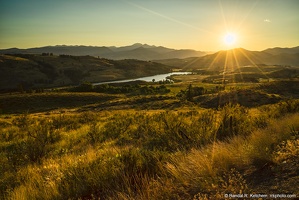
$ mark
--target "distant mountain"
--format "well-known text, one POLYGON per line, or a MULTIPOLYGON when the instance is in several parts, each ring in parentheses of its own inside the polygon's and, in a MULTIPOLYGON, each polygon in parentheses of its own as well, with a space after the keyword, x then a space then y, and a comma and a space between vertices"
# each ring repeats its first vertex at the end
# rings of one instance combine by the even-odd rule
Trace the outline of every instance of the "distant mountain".
POLYGON ((117 47, 108 47, 112 50, 116 52, 124 51, 128 51, 140 48, 140 47, 147 48, 152 48, 156 46, 151 46, 146 44, 136 43, 135 44, 127 46, 117 47))
POLYGON ((118 60, 126 59, 130 59, 147 60, 152 60, 155 58, 160 58, 160 54, 154 51, 150 48, 146 48, 141 46, 135 49, 123 51, 118 51, 112 54, 108 55, 106 55, 106 58, 118 60))
POLYGON ((233 50, 221 51, 200 57, 196 57, 184 59, 174 59, 158 60, 157 62, 176 67, 187 69, 207 69, 212 71, 215 70, 223 70, 227 71, 234 70, 239 67, 243 66, 264 64, 267 65, 286 65, 299 66, 299 53, 296 53, 297 47, 291 48, 282 50, 282 52, 286 51, 289 52, 296 52, 292 54, 288 53, 278 53, 278 49, 275 50, 275 53, 271 54, 272 50, 258 51, 251 51, 241 48, 231 49, 233 50))
POLYGON ((192 50, 180 50, 170 49, 165 47, 159 46, 153 46, 145 44, 137 43, 129 46, 117 47, 111 47, 79 46, 68 46, 64 45, 50 46, 41 47, 37 48, 21 49, 16 48, 6 49, 0 50, 0 54, 33 54, 52 53, 55 55, 59 55, 63 54, 75 56, 83 56, 87 55, 105 58, 117 60, 126 59, 151 60, 165 59, 174 58, 184 58, 196 56, 199 57, 207 54, 205 52, 192 50))
POLYGON ((206 52, 184 49, 178 50, 164 47, 138 43, 132 45, 120 47, 116 47, 110 46, 111 47, 81 46, 68 46, 64 45, 52 46, 48 46, 36 48, 22 49, 15 48, 0 50, 0 54, 33 54, 52 53, 56 55, 86 56, 87 55, 115 60, 132 59, 143 60, 145 61, 152 60, 175 67, 190 69, 195 69, 208 68, 211 70, 223 69, 224 66, 230 68, 238 66, 242 66, 258 64, 277 65, 288 65, 299 66, 299 46, 291 48, 271 48, 261 51, 251 51, 241 48, 224 51, 219 51, 215 53, 209 54, 206 52))
POLYGON ((88 55, 93 56, 97 56, 101 54, 109 54, 114 52, 110 49, 106 47, 101 47, 81 46, 72 46, 58 45, 56 46, 48 46, 35 48, 23 49, 14 48, 10 49, 0 50, 0 54, 37 54, 48 53, 52 53, 56 55, 61 55, 61 54, 77 56, 83 56, 88 55))
POLYGON ((299 45, 298 47, 288 48, 282 48, 278 47, 274 48, 270 48, 263 51, 264 52, 269 53, 274 55, 283 54, 281 53, 288 54, 294 54, 299 53, 299 45))

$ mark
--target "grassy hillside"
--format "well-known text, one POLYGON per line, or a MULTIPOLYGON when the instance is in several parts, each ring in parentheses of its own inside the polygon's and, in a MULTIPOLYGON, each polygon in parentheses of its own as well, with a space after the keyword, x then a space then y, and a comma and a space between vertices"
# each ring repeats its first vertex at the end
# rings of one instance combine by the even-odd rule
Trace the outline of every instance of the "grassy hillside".
POLYGON ((169 67, 158 63, 133 60, 126 60, 116 61, 88 56, 53 56, 45 55, 47 56, 37 55, 0 55, 0 67, 1 71, 0 80, 0 91, 11 90, 27 90, 31 88, 45 88, 72 85, 76 85, 83 82, 99 82, 123 79, 134 78, 162 73, 167 73, 171 71, 169 67))
POLYGON ((30 93, 0 94, 0 199, 14 200, 25 199, 141 199, 224 199, 226 194, 290 194, 289 198, 299 197, 299 183, 298 165, 299 153, 299 88, 298 77, 288 77, 288 68, 277 66, 264 66, 264 72, 248 66, 240 71, 231 71, 241 77, 250 72, 262 77, 266 74, 272 78, 255 82, 245 79, 239 82, 217 82, 219 72, 196 71, 197 73, 171 77, 176 82, 135 82, 95 86, 86 83, 77 86, 30 93))
POLYGON ((298 174, 293 172, 298 169, 298 159, 299 101, 290 101, 263 107, 258 107, 253 110, 240 106, 229 105, 217 110, 213 109, 202 110, 189 108, 176 111, 153 111, 116 110, 112 112, 103 111, 97 112, 67 113, 46 115, 42 113, 33 115, 29 114, 1 117, 0 125, 1 131, 0 143, 1 153, 0 157, 2 165, 0 172, 1 182, 0 186, 1 198, 14 199, 154 199, 182 199, 223 198, 225 193, 286 193, 298 196, 298 174), (281 177, 279 180, 270 177, 281 177))

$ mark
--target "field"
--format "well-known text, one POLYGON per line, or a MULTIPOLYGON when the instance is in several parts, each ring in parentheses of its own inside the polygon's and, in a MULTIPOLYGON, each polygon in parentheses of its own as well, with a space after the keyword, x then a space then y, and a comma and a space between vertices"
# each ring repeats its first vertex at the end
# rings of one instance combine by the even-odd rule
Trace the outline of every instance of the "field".
POLYGON ((94 86, 86 83, 76 87, 25 93, 0 94, 0 160, 2 166, 0 170, 0 199, 219 199, 224 199, 224 194, 288 194, 299 197, 299 163, 299 81, 297 77, 272 77, 271 81, 260 82, 240 81, 217 83, 219 76, 196 73, 189 75, 171 77, 175 83, 150 83, 144 84, 94 86))

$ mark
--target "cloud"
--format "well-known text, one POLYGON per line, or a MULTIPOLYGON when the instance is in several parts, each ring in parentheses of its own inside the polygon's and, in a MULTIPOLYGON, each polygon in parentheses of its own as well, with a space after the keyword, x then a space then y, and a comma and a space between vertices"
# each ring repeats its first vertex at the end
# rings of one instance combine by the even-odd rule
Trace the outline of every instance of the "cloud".
POLYGON ((271 20, 267 19, 262 20, 267 23, 271 23, 271 20))

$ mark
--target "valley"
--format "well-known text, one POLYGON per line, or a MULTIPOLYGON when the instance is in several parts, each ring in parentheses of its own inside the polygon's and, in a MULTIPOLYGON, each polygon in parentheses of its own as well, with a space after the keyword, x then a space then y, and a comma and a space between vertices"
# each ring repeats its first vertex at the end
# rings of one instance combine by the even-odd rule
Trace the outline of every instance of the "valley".
POLYGON ((0 128, 0 158, 2 165, 0 172, 0 199, 206 199, 223 199, 225 194, 275 194, 284 193, 299 197, 298 178, 299 118, 299 70, 298 65, 264 63, 260 64, 242 61, 242 53, 236 50, 240 55, 235 57, 241 61, 225 61, 221 52, 196 58, 149 61, 131 60, 113 60, 88 56, 20 54, 0 55, 1 61, 0 128), (188 73, 174 74, 163 80, 135 80, 98 84, 92 83, 120 80, 173 72, 188 71, 188 73))
POLYGON ((13 0, 0 2, 0 199, 7 200, 218 200, 240 199, 299 199, 299 5, 299 0, 252 1, 241 0, 193 0, 179 1, 115 0, 110 1, 98 0, 64 0, 36 1, 13 0))

